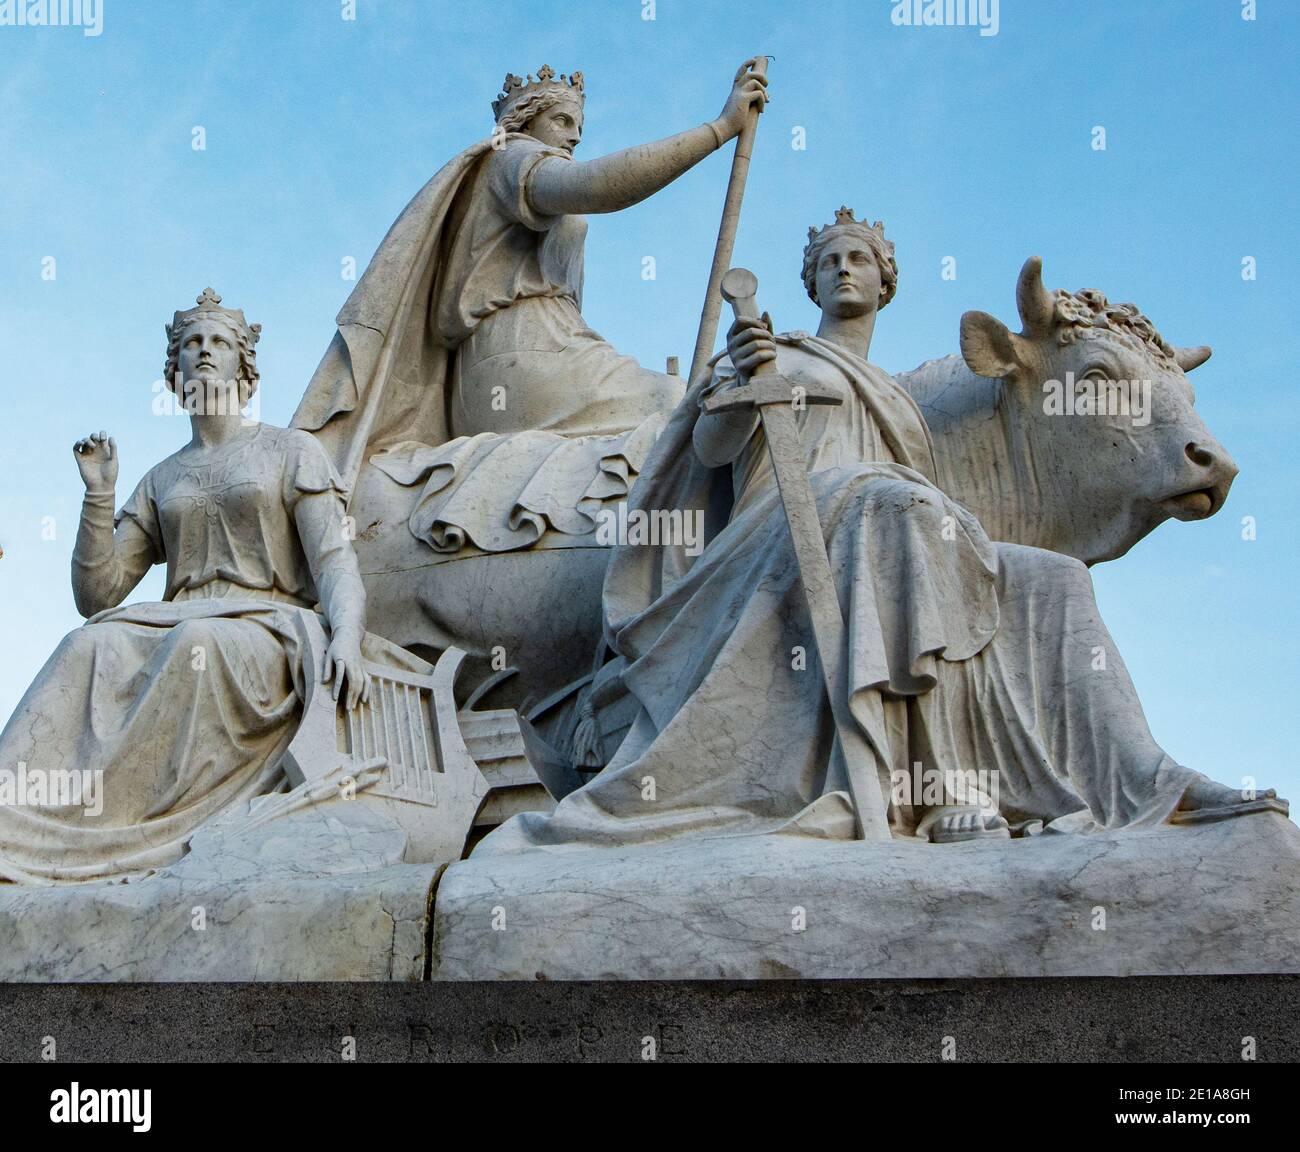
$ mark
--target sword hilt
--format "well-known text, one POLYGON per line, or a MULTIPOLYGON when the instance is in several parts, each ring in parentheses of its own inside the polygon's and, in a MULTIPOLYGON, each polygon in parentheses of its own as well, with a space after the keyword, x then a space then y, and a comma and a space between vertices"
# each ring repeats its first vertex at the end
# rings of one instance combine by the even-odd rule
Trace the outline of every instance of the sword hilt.
MULTIPOLYGON (((709 413, 795 403, 837 405, 844 403, 842 396, 830 389, 814 386, 794 385, 778 375, 776 361, 765 361, 757 366, 741 386, 721 391, 705 400, 703 407, 709 413)), ((723 276, 720 286, 721 295, 731 306, 737 320, 760 320, 756 298, 758 283, 756 276, 748 269, 734 266, 723 276)))
MULTIPOLYGON (((736 319, 755 321, 760 319, 756 297, 758 286, 757 276, 748 269, 741 267, 733 267, 724 274, 720 286, 721 295, 730 304, 736 319)), ((755 377, 774 374, 776 369, 775 361, 767 361, 757 366, 750 375, 755 377)))

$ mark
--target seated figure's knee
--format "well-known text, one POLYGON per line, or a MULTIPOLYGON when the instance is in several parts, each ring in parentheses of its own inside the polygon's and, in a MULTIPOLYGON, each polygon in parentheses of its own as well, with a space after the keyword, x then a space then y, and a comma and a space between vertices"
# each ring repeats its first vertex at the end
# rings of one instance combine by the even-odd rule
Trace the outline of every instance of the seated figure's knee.
POLYGON ((73 630, 64 636, 59 646, 59 651, 66 654, 70 654, 78 658, 88 658, 95 650, 103 625, 99 624, 86 624, 73 630))
POLYGON ((192 649, 209 647, 215 640, 213 621, 200 618, 181 621, 172 628, 170 640, 178 647, 192 649))
POLYGON ((915 514, 943 515, 946 507, 942 494, 926 485, 898 477, 866 474, 862 477, 864 508, 873 515, 898 515, 915 514))

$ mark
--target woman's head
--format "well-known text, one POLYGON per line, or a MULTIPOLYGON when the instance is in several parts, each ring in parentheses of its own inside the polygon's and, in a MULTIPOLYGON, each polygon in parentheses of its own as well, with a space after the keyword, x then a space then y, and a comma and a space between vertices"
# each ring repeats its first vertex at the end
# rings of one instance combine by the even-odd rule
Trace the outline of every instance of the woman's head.
POLYGON ((208 288, 199 296, 197 308, 175 313, 173 323, 167 326, 168 344, 164 380, 189 412, 203 414, 231 414, 244 409, 256 391, 259 377, 256 361, 255 345, 260 337, 261 325, 248 325, 241 310, 220 308, 221 297, 208 288))
POLYGON ((555 73, 548 67, 542 67, 536 81, 529 75, 527 83, 517 76, 507 75, 502 94, 493 104, 498 132, 524 132, 552 147, 571 153, 581 140, 585 97, 582 73, 575 72, 569 77, 561 76, 555 81, 555 73))
POLYGON ((803 281, 810 298, 825 311, 847 315, 884 308, 896 293, 897 271, 893 244, 885 239, 883 225, 879 222, 872 226, 856 221, 852 210, 842 206, 836 213, 835 222, 820 230, 809 228, 809 241, 804 251, 803 281))
POLYGON ((542 96, 537 99, 540 106, 528 116, 519 129, 551 147, 572 153, 581 140, 583 123, 583 106, 581 101, 562 96, 542 96))

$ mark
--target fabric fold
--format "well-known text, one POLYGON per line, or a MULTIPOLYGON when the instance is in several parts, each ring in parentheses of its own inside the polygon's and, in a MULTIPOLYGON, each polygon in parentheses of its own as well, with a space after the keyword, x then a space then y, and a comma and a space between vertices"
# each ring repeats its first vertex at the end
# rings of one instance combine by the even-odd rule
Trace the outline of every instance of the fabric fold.
POLYGON ((411 533, 436 551, 448 554, 470 545, 491 553, 531 547, 548 531, 579 537, 595 532, 601 508, 626 498, 667 415, 650 415, 635 428, 616 435, 571 437, 548 431, 525 431, 506 434, 486 433, 458 438, 435 448, 415 441, 400 442, 372 457, 370 463, 401 486, 420 487, 408 519, 411 533))

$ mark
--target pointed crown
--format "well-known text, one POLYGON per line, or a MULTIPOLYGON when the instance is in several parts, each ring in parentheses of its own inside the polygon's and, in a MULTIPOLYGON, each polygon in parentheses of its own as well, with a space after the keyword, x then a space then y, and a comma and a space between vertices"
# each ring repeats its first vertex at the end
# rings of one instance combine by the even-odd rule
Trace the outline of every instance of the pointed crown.
POLYGON ((262 328, 260 324, 248 324, 242 310, 224 308, 220 306, 222 297, 210 287, 206 287, 196 300, 197 307, 188 310, 175 312, 172 323, 165 326, 169 339, 188 324, 199 317, 210 316, 220 318, 239 331, 246 333, 250 347, 258 342, 262 328))
POLYGON ((883 222, 879 221, 869 226, 864 222, 856 221, 853 209, 842 205, 835 213, 835 218, 833 222, 820 229, 813 227, 808 228, 808 241, 810 245, 832 229, 851 226, 861 231, 874 233, 884 242, 884 231, 883 222))
POLYGON ((584 80, 582 72, 574 72, 568 76, 561 74, 557 81, 555 71, 547 64, 538 71, 536 79, 529 73, 526 81, 517 75, 508 73, 503 84, 503 91, 492 103, 493 115, 499 120, 504 112, 527 97, 539 92, 557 92, 574 95, 580 100, 584 99, 584 80))

